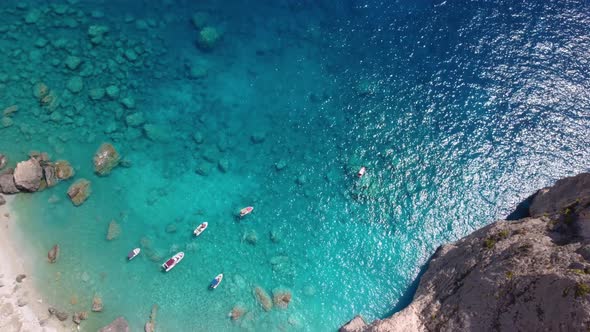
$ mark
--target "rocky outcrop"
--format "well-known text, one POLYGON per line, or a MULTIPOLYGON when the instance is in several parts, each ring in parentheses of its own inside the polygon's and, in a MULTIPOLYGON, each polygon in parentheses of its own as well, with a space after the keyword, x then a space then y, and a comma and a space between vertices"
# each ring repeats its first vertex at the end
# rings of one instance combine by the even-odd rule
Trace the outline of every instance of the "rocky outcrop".
POLYGON ((38 160, 34 158, 30 158, 29 160, 20 162, 17 165, 14 171, 13 178, 14 176, 14 182, 17 188, 23 191, 31 192, 35 192, 40 188, 41 182, 43 178, 43 170, 38 160))
POLYGON ((558 181, 553 187, 542 189, 534 196, 529 209, 530 217, 513 222, 499 221, 487 226, 456 242, 441 246, 434 255, 421 279, 413 300, 408 307, 386 319, 367 324, 358 316, 339 331, 504 331, 512 330, 531 331, 575 331, 588 330, 590 322, 590 174, 581 174, 577 176, 558 181))
POLYGON ((7 194, 15 194, 20 192, 20 191, 16 186, 15 181, 14 183, 13 171, 9 171, 5 173, 0 175, 0 193, 7 194))
POLYGON ((114 168, 119 165, 121 158, 119 154, 112 144, 108 143, 103 143, 96 152, 93 159, 94 167, 96 173, 101 176, 108 175, 112 170, 114 168))
POLYGON ((59 256, 60 250, 60 249, 59 245, 55 244, 48 252, 48 259, 50 263, 55 263, 59 256))
POLYGON ((70 199, 75 206, 79 206, 87 199, 91 192, 90 183, 87 179, 80 179, 73 184, 68 188, 67 194, 70 199))
POLYGON ((129 332, 129 327, 128 322, 122 317, 116 318, 113 322, 106 326, 97 331, 99 332, 129 332))

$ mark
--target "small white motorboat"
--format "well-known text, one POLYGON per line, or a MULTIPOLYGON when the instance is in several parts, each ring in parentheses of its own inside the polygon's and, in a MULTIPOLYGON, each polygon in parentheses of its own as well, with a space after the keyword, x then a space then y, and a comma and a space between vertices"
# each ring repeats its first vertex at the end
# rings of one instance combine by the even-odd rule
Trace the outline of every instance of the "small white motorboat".
POLYGON ((215 289, 216 289, 221 282, 223 278, 223 274, 219 274, 214 278, 210 284, 210 288, 215 289))
POLYGON ((208 222, 203 222, 194 230, 194 234, 195 236, 199 236, 208 226, 208 222))
POLYGON ((131 260, 137 256, 141 251, 141 249, 140 248, 136 248, 129 252, 127 256, 128 260, 131 260))
POLYGON ((162 268, 167 272, 169 271, 179 263, 184 257, 184 252, 180 252, 178 253, 168 260, 162 265, 162 268))
POLYGON ((245 217, 243 216, 247 215, 253 211, 254 207, 250 206, 246 207, 240 210, 240 217, 245 217))
POLYGON ((357 174, 358 177, 360 178, 364 176, 366 172, 366 169, 363 165, 359 170, 357 174))

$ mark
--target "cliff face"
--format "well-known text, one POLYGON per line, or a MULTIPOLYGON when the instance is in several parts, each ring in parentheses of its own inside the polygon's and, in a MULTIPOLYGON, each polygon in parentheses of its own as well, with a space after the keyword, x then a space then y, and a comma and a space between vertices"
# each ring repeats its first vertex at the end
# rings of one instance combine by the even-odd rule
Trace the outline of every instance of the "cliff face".
POLYGON ((586 173, 558 181, 554 186, 540 190, 532 200, 529 210, 530 217, 511 222, 499 221, 485 227, 454 243, 441 246, 436 252, 420 282, 412 303, 403 310, 386 319, 366 324, 359 315, 340 329, 345 332, 361 331, 474 331, 509 330, 534 331, 586 331, 590 329, 590 174, 586 173))

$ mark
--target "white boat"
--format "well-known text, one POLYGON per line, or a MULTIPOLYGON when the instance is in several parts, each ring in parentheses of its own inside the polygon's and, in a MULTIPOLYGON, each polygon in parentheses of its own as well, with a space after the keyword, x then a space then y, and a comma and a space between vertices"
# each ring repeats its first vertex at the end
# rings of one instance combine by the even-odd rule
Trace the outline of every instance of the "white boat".
POLYGON ((141 251, 141 249, 140 248, 136 248, 134 249, 128 253, 128 260, 131 260, 137 256, 141 251))
POLYGON ((200 224, 194 231, 195 236, 199 236, 208 226, 208 222, 204 222, 200 224))
POLYGON ((179 263, 184 257, 184 252, 180 252, 178 253, 168 260, 163 264, 162 263, 162 268, 167 272, 169 271, 179 263))
POLYGON ((254 207, 250 206, 243 208, 240 210, 240 217, 245 217, 243 216, 247 215, 253 211, 254 207))
POLYGON ((210 285, 210 288, 214 289, 218 287, 218 286, 221 282, 223 278, 223 274, 219 274, 213 279, 210 285))

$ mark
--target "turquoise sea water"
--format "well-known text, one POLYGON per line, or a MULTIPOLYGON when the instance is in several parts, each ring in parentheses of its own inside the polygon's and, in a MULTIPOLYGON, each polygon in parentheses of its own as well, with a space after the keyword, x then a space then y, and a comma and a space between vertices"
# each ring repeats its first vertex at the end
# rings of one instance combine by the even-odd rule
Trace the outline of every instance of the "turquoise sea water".
POLYGON ((589 169, 590 148, 588 3, 584 1, 401 1, 378 3, 363 1, 263 1, 254 3, 210 1, 104 1, 55 2, 1 2, 0 109, 16 104, 20 109, 9 117, 12 124, 0 129, 0 152, 7 154, 13 166, 32 150, 48 152, 54 160, 67 158, 76 169, 76 177, 92 181, 92 195, 81 207, 73 207, 65 193, 72 179, 40 193, 19 195, 14 205, 36 269, 35 279, 52 304, 69 311, 88 310, 95 293, 103 299, 105 309, 82 324, 81 329, 90 332, 123 314, 134 330, 142 330, 153 304, 158 304, 157 327, 163 331, 332 331, 360 312, 368 321, 388 315, 411 299, 414 279, 439 244, 457 239, 511 211, 519 201, 558 178, 589 169), (102 142, 112 142, 132 166, 116 168, 108 177, 94 175, 91 157, 102 142), (257 285, 272 295, 274 290, 290 290, 293 298, 287 309, 263 310, 252 293, 257 285), (223 35, 210 51, 196 47, 199 31, 189 20, 195 12, 204 12, 205 22, 223 35), (44 82, 58 101, 53 107, 41 106, 33 93, 37 82, 44 82), (112 85, 120 87, 120 97, 91 99, 91 90, 112 85), (170 273, 163 274, 158 267, 180 249, 187 255, 170 273), (108 26, 103 42, 93 46, 87 31, 92 24, 108 26), (120 223, 122 234, 112 242, 105 239, 110 220, 120 223), (69 92, 66 84, 73 76, 81 76, 85 87, 78 93, 69 92), (57 242, 62 252, 57 264, 47 264, 46 253, 57 242), (149 127, 131 125, 125 117, 140 111, 149 127), (236 304, 248 312, 234 323, 227 315, 236 304), (83 62, 73 71, 63 64, 68 55, 78 56, 83 62), (256 207, 253 213, 239 221, 234 212, 247 205, 256 207), (218 272, 226 276, 215 292, 206 288, 218 272), (204 220, 210 227, 196 240, 191 231, 204 220), (143 253, 131 262, 124 261, 128 251, 140 245, 143 253), (137 102, 132 110, 121 105, 121 99, 130 96, 137 102), (355 175, 362 164, 368 173, 361 181, 355 175), (229 165, 224 173, 218 165, 229 165))

